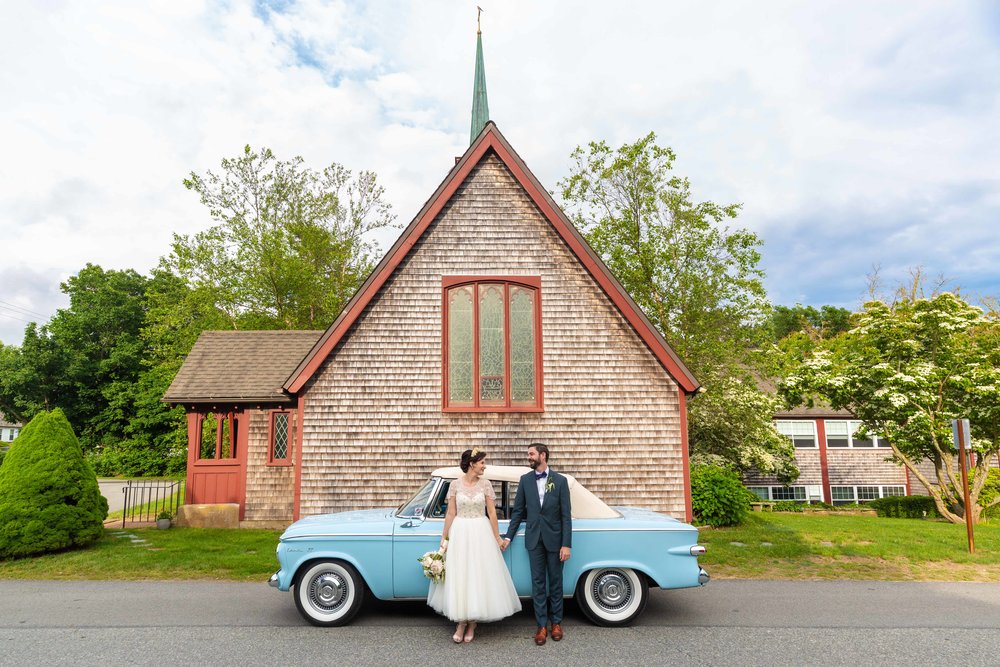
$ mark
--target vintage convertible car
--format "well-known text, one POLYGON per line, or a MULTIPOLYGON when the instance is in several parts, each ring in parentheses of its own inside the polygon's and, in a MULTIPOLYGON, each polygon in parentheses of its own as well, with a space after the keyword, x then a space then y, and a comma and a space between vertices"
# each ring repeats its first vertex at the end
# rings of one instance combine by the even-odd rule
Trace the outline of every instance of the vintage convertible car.
MULTIPOLYGON (((446 510, 446 495, 449 484, 463 473, 457 467, 434 470, 430 479, 411 499, 398 508, 357 511, 309 517, 295 522, 282 534, 276 551, 280 567, 268 583, 282 591, 292 590, 296 606, 307 621, 318 626, 337 626, 349 623, 359 610, 367 588, 380 600, 425 600, 429 585, 417 560, 423 553, 438 549, 446 510)), ((607 626, 627 625, 646 607, 649 586, 670 589, 704 585, 710 577, 696 560, 706 550, 697 543, 698 529, 663 514, 636 508, 611 508, 567 474, 569 480, 573 519, 572 555, 564 567, 564 592, 567 597, 575 595, 581 609, 594 623, 607 626)), ((519 478, 530 469, 523 467, 488 466, 484 476, 494 484, 501 533, 506 530, 519 478)), ((518 594, 530 599, 531 589, 527 552, 523 545, 524 524, 504 555, 518 594)))

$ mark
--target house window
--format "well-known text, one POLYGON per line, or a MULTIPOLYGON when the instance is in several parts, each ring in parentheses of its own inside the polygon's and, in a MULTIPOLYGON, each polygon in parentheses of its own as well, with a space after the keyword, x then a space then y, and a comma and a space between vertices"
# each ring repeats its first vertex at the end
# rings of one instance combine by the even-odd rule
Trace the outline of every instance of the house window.
POLYGON ((791 501, 806 502, 806 491, 804 486, 795 486, 789 487, 775 486, 770 487, 771 495, 771 500, 778 501, 791 501))
POLYGON ((269 450, 268 465, 291 465, 291 451, 294 440, 294 422, 291 411, 272 411, 270 421, 269 450))
POLYGON ((233 459, 237 458, 238 424, 234 413, 207 413, 201 416, 198 452, 201 460, 218 459, 233 459))
POLYGON ((835 486, 831 487, 832 504, 837 505, 860 503, 864 503, 878 498, 905 495, 905 487, 894 485, 859 485, 857 486, 835 486))
POLYGON ((542 411, 542 397, 540 279, 529 277, 505 278, 473 278, 445 277, 443 281, 443 370, 444 410, 449 411, 542 411))
POLYGON ((863 438, 855 434, 861 427, 861 422, 856 420, 825 420, 827 446, 833 448, 859 448, 890 447, 885 440, 881 440, 876 436, 870 434, 863 438))
POLYGON ((802 420, 780 420, 776 422, 776 427, 779 432, 792 440, 795 448, 815 448, 817 444, 815 425, 814 421, 802 420))

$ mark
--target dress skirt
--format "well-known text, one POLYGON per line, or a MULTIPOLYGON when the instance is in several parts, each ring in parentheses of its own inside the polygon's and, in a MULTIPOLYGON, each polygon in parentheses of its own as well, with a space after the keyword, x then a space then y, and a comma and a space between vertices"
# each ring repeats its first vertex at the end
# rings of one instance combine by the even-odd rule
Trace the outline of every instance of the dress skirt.
POLYGON ((455 622, 468 621, 496 621, 520 611, 521 605, 502 554, 498 547, 490 521, 487 517, 465 518, 459 516, 454 519, 451 527, 448 545, 445 555, 445 576, 442 582, 431 582, 427 602, 434 610, 455 622))

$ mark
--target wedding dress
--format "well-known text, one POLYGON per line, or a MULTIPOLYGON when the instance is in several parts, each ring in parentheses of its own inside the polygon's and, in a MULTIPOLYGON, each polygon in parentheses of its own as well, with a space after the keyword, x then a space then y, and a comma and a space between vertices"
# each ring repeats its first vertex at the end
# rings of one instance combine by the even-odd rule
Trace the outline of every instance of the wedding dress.
POLYGON ((453 621, 496 621, 520 611, 521 605, 504 559, 499 549, 490 519, 485 514, 486 502, 495 502, 495 495, 491 483, 483 478, 470 487, 460 478, 451 483, 447 497, 449 502, 456 503, 456 515, 451 525, 448 544, 445 554, 445 581, 430 583, 427 603, 436 611, 453 621))

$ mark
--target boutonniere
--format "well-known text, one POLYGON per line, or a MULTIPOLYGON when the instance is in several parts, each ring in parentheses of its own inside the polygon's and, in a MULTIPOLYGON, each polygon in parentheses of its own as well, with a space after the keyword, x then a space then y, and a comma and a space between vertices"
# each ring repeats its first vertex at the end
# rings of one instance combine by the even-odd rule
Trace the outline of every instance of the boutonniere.
POLYGON ((548 493, 554 491, 555 486, 554 482, 550 479, 547 483, 545 487, 545 492, 548 493))

